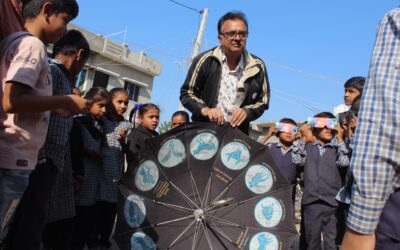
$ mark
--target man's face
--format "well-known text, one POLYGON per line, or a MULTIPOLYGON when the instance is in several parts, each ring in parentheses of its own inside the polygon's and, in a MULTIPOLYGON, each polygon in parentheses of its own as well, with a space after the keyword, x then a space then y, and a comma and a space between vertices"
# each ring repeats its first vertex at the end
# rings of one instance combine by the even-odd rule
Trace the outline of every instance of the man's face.
POLYGON ((346 105, 352 105, 353 102, 355 98, 359 96, 361 94, 360 91, 355 88, 351 87, 347 88, 345 88, 344 101, 346 105))
POLYGON ((221 27, 220 34, 218 35, 218 39, 226 54, 231 55, 240 55, 245 48, 247 39, 247 28, 245 24, 242 20, 238 19, 229 19, 224 22, 221 27))

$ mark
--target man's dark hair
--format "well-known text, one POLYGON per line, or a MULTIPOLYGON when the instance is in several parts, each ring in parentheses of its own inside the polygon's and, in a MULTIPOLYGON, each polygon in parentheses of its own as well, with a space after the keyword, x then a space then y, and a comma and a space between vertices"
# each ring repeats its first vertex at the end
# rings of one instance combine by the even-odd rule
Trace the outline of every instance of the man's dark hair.
POLYGON ((232 11, 230 12, 229 12, 224 15, 219 19, 217 27, 218 31, 218 34, 221 34, 221 28, 223 23, 228 20, 232 20, 237 19, 242 20, 245 24, 248 32, 248 23, 246 17, 244 13, 239 11, 232 11))
POLYGON ((344 85, 344 88, 354 88, 358 90, 362 94, 364 86, 366 79, 365 77, 357 76, 355 77, 353 77, 347 80, 344 85))
POLYGON ((90 49, 89 44, 87 40, 82 34, 80 31, 76 30, 68 30, 66 34, 59 40, 54 44, 52 57, 54 58, 57 54, 69 55, 73 55, 77 53, 80 49, 83 49, 82 59, 87 60, 90 54, 90 49))
POLYGON ((323 112, 319 113, 315 115, 314 116, 314 117, 325 118, 335 118, 335 117, 332 113, 328 112, 323 112))
POLYGON ((49 2, 53 4, 53 6, 52 10, 53 14, 63 13, 67 13, 72 19, 76 18, 78 16, 79 8, 78 4, 77 4, 76 0, 26 0, 22 0, 22 14, 24 18, 34 18, 38 16, 43 6, 46 2, 49 2))
POLYGON ((279 123, 286 123, 291 124, 297 126, 296 122, 292 119, 288 118, 283 118, 279 120, 279 123))

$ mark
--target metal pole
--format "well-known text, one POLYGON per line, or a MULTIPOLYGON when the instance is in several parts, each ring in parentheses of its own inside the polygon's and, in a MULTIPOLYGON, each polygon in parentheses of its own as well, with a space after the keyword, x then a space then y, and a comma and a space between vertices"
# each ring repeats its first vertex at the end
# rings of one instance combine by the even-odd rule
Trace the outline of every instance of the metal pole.
POLYGON ((194 57, 198 55, 200 51, 201 47, 201 44, 203 39, 203 35, 208 15, 208 9, 205 9, 201 11, 202 15, 202 19, 199 30, 197 36, 194 46, 193 53, 190 61, 192 61, 194 57))
MULTIPOLYGON (((199 53, 200 51, 203 38, 204 29, 205 29, 206 22, 208 15, 208 10, 207 8, 199 12, 202 14, 202 19, 194 46, 192 55, 190 59, 189 58, 189 63, 191 63, 194 57, 196 57, 199 53)), ((180 110, 186 110, 180 102, 179 109, 180 110)))

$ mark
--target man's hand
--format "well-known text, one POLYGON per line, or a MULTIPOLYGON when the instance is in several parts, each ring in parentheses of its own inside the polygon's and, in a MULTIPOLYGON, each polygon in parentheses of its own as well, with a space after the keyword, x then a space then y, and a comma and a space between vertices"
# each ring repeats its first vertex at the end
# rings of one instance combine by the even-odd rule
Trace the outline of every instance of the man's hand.
POLYGON ((201 110, 201 114, 206 117, 211 121, 214 122, 219 125, 223 125, 224 121, 224 115, 222 111, 220 109, 216 108, 210 108, 206 107, 201 110))
POLYGON ((231 122, 232 127, 237 127, 241 125, 247 118, 247 114, 245 110, 241 108, 236 108, 233 113, 231 117, 230 124, 231 122))
POLYGON ((356 232, 349 229, 347 229, 343 239, 342 244, 340 249, 343 250, 374 250, 375 248, 375 235, 373 234, 368 235, 360 234, 356 232))

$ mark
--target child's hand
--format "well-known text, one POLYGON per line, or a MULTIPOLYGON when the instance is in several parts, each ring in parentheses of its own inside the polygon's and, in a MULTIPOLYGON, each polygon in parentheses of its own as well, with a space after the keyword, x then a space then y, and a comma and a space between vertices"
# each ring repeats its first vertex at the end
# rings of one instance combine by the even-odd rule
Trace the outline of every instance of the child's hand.
POLYGON ((275 126, 271 126, 268 130, 267 134, 262 137, 260 141, 262 143, 266 143, 270 137, 272 137, 273 134, 276 133, 276 128, 275 126))
POLYGON ((340 126, 342 125, 337 124, 333 129, 337 132, 336 137, 338 141, 339 142, 343 142, 344 129, 340 126))
POLYGON ((124 139, 125 139, 127 133, 127 129, 125 128, 120 128, 119 131, 119 135, 118 140, 120 140, 120 141, 124 139))
POLYGON ((90 107, 90 105, 91 103, 85 99, 79 96, 75 95, 72 94, 67 96, 71 99, 71 103, 70 104, 66 109, 72 113, 70 114, 78 114, 87 113, 90 107))
POLYGON ((354 132, 357 126, 358 120, 356 117, 353 117, 350 121, 349 128, 354 132))
POLYGON ((272 126, 268 129, 267 135, 268 137, 272 137, 272 135, 274 135, 277 131, 276 127, 274 125, 272 126))
POLYGON ((302 138, 302 134, 300 130, 298 130, 295 135, 295 139, 298 140, 302 138))

